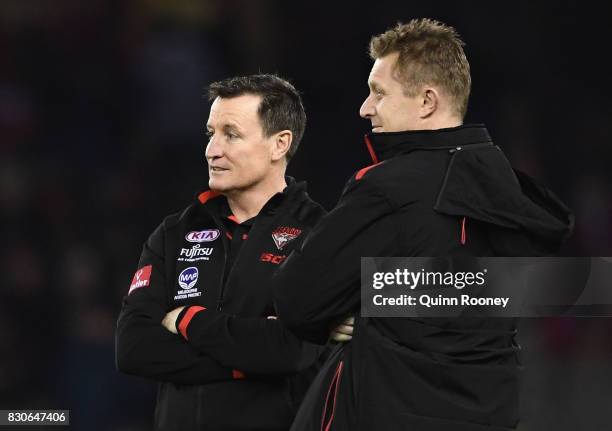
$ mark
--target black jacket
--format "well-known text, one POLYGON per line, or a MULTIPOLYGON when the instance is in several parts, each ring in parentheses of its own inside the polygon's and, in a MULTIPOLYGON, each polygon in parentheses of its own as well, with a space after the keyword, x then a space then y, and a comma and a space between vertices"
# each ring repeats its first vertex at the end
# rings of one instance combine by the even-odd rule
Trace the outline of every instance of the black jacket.
MULTIPOLYGON (((493 144, 484 125, 466 125, 443 130, 371 134, 365 137, 375 164, 358 172, 349 180, 337 205, 314 229, 301 247, 289 256, 275 278, 275 300, 278 314, 287 326, 306 341, 323 342, 328 338, 329 328, 351 313, 357 313, 360 305, 360 256, 535 256, 553 254, 570 232, 573 222, 569 211, 553 194, 519 172, 513 171, 500 149, 493 144)), ((518 423, 518 348, 515 342, 516 327, 514 319, 361 318, 357 315, 353 340, 335 352, 318 375, 303 403, 292 430, 367 430, 474 431, 511 429, 518 423)))
POLYGON ((253 221, 249 232, 236 237, 226 199, 207 190, 181 213, 167 217, 145 243, 136 274, 118 320, 116 336, 116 360, 119 371, 160 381, 154 425, 159 430, 288 430, 306 387, 313 374, 310 369, 322 348, 301 341, 283 327, 280 321, 266 318, 275 315, 269 280, 287 254, 303 240, 307 233, 324 214, 324 210, 307 196, 305 183, 296 183, 289 178, 289 187, 271 198, 253 221), (172 334, 160 324, 167 311, 187 304, 177 321, 180 336, 172 334), (230 241, 241 241, 238 254, 230 260, 230 241))

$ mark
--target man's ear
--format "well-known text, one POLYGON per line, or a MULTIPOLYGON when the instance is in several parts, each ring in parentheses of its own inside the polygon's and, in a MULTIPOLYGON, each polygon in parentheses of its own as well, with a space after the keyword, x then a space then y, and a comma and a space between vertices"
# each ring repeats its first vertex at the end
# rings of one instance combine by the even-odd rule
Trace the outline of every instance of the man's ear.
POLYGON ((425 86, 422 91, 422 96, 420 110, 420 118, 423 119, 431 117, 439 108, 440 99, 438 91, 434 88, 425 86))
POLYGON ((291 146, 293 136, 291 130, 284 130, 279 132, 274 135, 274 138, 271 156, 272 161, 277 161, 285 157, 291 146))

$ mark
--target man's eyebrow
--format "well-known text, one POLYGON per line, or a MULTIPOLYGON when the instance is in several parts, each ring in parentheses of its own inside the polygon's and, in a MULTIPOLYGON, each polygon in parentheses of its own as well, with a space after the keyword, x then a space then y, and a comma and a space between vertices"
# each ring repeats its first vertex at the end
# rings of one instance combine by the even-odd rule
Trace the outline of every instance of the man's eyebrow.
POLYGON ((374 91, 378 90, 382 90, 381 86, 375 81, 368 81, 368 85, 370 89, 374 91))
POLYGON ((224 131, 231 130, 240 131, 241 129, 239 125, 232 122, 228 123, 223 124, 222 128, 224 131))
MULTIPOLYGON (((237 124, 233 122, 228 122, 221 124, 218 129, 227 130, 235 130, 240 131, 241 127, 237 124)), ((209 123, 207 123, 205 127, 208 129, 206 130, 214 129, 214 127, 209 123)))

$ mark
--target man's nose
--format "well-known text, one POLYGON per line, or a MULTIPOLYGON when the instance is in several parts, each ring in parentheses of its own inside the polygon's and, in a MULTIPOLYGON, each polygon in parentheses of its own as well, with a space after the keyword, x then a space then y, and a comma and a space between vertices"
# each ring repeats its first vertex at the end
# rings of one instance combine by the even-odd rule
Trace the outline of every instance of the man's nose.
POLYGON ((207 160, 218 158, 223 156, 223 149, 221 143, 212 135, 206 147, 205 156, 207 160))
POLYGON ((371 100, 371 96, 369 95, 364 101, 362 104, 360 109, 359 114, 362 118, 366 119, 374 115, 374 106, 371 100))

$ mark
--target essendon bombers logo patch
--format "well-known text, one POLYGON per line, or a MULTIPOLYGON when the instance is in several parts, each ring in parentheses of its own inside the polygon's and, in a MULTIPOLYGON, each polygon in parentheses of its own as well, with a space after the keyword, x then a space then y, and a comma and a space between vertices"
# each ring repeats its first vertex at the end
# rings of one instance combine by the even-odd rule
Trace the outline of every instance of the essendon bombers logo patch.
POLYGON ((301 234, 302 230, 300 229, 289 227, 279 227, 272 232, 272 237, 278 249, 281 250, 291 241, 298 237, 301 234))
POLYGON ((151 275, 152 269, 152 265, 147 265, 137 270, 132 280, 128 294, 128 295, 134 290, 143 287, 149 286, 150 282, 151 275))

